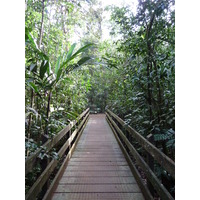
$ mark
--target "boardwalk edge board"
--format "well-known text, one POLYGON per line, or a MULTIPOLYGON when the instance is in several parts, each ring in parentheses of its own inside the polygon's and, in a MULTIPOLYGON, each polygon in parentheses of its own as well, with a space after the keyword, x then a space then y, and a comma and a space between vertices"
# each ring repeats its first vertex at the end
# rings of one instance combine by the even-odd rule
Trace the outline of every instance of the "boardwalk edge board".
MULTIPOLYGON (((137 151, 128 140, 126 137, 111 117, 112 117, 115 119, 117 118, 112 116, 114 115, 110 110, 109 112, 106 112, 106 118, 110 126, 114 133, 118 138, 117 140, 120 140, 118 136, 117 133, 118 133, 127 146, 129 150, 136 160, 137 164, 143 169, 146 174, 147 178, 152 184, 162 199, 167 200, 173 200, 174 199, 164 186, 159 180, 154 173, 143 159, 139 154, 137 151)), ((147 191, 144 190, 149 189, 146 187, 141 190, 145 192, 147 191)), ((122 146, 126 153, 125 154, 127 153, 121 142, 120 146, 122 146)), ((120 124, 124 124, 124 122, 120 119, 121 120, 120 124)), ((153 148, 158 152, 159 150, 156 149, 156 147, 153 148)), ((149 197, 145 195, 145 196, 148 200, 150 197, 149 197)), ((167 156, 164 155, 166 159, 167 156)), ((150 192, 146 192, 148 193, 150 193, 150 192)), ((117 121, 119 122, 118 119, 117 121)), ((140 185, 139 182, 138 184, 140 185)), ((142 184, 141 186, 143 187, 142 184)), ((172 169, 171 171, 173 171, 172 169)))
POLYGON ((75 142, 72 146, 70 151, 64 161, 52 183, 50 187, 46 193, 43 199, 44 200, 49 200, 52 196, 52 195, 56 188, 58 183, 61 178, 63 174, 65 169, 66 169, 69 159, 70 161, 71 156, 73 153, 77 144, 82 133, 89 119, 89 113, 86 117, 86 121, 79 134, 78 137, 75 142))
POLYGON ((104 114, 90 115, 90 119, 85 130, 82 135, 79 141, 72 157, 68 162, 67 166, 52 195, 52 200, 59 200, 63 199, 67 200, 96 199, 102 200, 109 199, 123 200, 128 199, 144 200, 144 195, 143 195, 139 186, 131 171, 130 167, 127 162, 123 153, 112 131, 107 122, 104 114), (89 165, 93 162, 100 161, 107 163, 108 162, 115 162, 119 159, 126 163, 124 167, 117 164, 109 166, 105 165, 98 166, 94 165, 89 165), (80 154, 83 155, 89 155, 87 156, 83 156, 73 157, 78 154, 76 149, 80 147, 87 149, 87 150, 80 154), (103 146, 103 142, 96 142, 99 138, 103 138, 109 143, 107 147, 103 146), (113 149, 118 149, 119 157, 111 157, 116 154, 113 149), (95 142, 95 147, 92 151, 88 147, 95 142), (80 160, 87 162, 89 163, 85 166, 82 166, 80 160), (74 161, 78 161, 79 165, 74 166, 74 161), (98 156, 102 149, 104 153, 98 156), (105 151, 107 152, 108 157, 106 156, 105 151), (93 153, 94 157, 90 157, 93 153), (95 159, 95 155, 97 156, 95 159))
MULTIPOLYGON (((57 144, 60 140, 61 139, 78 123, 86 114, 87 113, 89 112, 89 108, 88 108, 77 118, 78 119, 73 121, 63 129, 56 135, 51 139, 48 140, 43 146, 43 148, 45 148, 47 152, 57 144)), ((36 161, 37 157, 42 150, 42 148, 41 148, 27 158, 25 162, 25 175, 32 170, 36 161)))
POLYGON ((128 125, 120 118, 115 114, 109 110, 107 108, 107 111, 108 115, 116 120, 129 132, 150 155, 164 168, 165 168, 165 170, 169 172, 172 177, 175 178, 175 164, 173 160, 171 159, 158 149, 151 143, 141 135, 138 132, 128 125))
MULTIPOLYGON (((72 199, 76 196, 71 195, 86 194, 93 194, 97 193, 106 196, 106 194, 119 194, 123 200, 123 194, 129 195, 133 193, 137 193, 140 194, 139 200, 143 195, 146 200, 152 200, 154 199, 150 191, 149 185, 144 183, 140 174, 130 156, 133 156, 135 161, 145 173, 147 179, 163 200, 174 200, 174 199, 157 177, 143 158, 138 152, 122 131, 119 124, 125 124, 120 118, 110 111, 103 114, 89 116, 89 109, 87 109, 78 117, 77 121, 73 122, 73 125, 69 125, 59 132, 52 140, 45 143, 47 150, 49 151, 68 133, 66 140, 58 152, 59 157, 63 157, 66 153, 66 156, 63 161, 51 183, 46 187, 48 180, 58 163, 58 160, 52 159, 46 166, 46 167, 39 177, 27 193, 25 199, 28 200, 35 200, 42 189, 45 194, 44 194, 43 200, 55 199, 56 198, 55 194, 62 194, 62 196, 68 193, 68 198, 72 199), (86 126, 87 124, 86 132, 82 134, 86 126), (116 124, 115 120, 121 123, 116 124), (98 165, 101 163, 106 163, 102 165, 98 165), (119 165, 124 162, 123 166, 119 165), (102 142, 106 139, 106 143, 102 142), (65 152, 68 148, 68 153, 65 152), (116 162, 116 165, 111 164, 116 162), (83 162, 85 165, 81 166, 83 162), (83 148, 85 151, 81 151, 83 148), (44 185, 46 188, 44 191, 44 185), (73 153, 73 158, 71 158, 73 153), (81 138, 79 143, 80 136, 81 138)), ((156 161, 163 153, 151 144, 150 148, 146 143, 146 139, 138 135, 134 138, 141 141, 141 146, 151 154, 156 161)), ((168 169, 174 165, 165 154, 162 161, 167 161, 162 166, 173 173, 173 169, 168 169)), ((28 170, 32 169, 39 150, 27 160, 28 170)))
POLYGON ((138 171, 132 162, 130 157, 122 144, 114 128, 109 120, 108 115, 106 115, 106 119, 114 134, 124 154, 127 161, 134 176, 135 177, 138 184, 146 200, 154 200, 154 199, 151 194, 149 190, 145 184, 144 184, 138 171))
MULTIPOLYGON (((53 139, 46 142, 45 144, 49 151, 56 143, 60 142, 61 137, 62 138, 81 120, 81 122, 78 126, 74 131, 69 137, 62 147, 60 149, 58 153, 59 156, 62 157, 69 146, 69 148, 70 148, 64 163, 61 165, 63 166, 71 156, 72 153, 82 132, 85 127, 89 117, 89 109, 86 109, 78 118, 74 123, 73 121, 73 125, 67 126, 56 135, 53 139), (77 134, 79 134, 78 135, 74 143, 71 148, 71 142, 73 141, 77 134)), ((25 197, 26 200, 34 200, 40 192, 42 188, 55 168, 58 162, 59 161, 53 159, 47 166, 45 169, 27 193, 25 197)), ((35 164, 29 164, 31 160, 34 163, 38 155, 38 151, 30 157, 27 161, 26 167, 27 166, 31 166, 32 168, 35 164)), ((49 190, 52 186, 52 184, 51 184, 49 190)), ((27 171, 30 170, 29 168, 27 171)))

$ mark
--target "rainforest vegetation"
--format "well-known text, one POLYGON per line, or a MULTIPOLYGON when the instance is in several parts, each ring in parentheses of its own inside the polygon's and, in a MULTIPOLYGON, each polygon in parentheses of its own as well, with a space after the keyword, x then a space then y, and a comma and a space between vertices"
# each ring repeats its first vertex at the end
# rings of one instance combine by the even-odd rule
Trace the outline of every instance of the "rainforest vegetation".
MULTIPOLYGON (((175 159, 175 33, 175 0, 139 0, 119 5, 106 5, 100 0, 25 0, 25 6, 25 125, 25 157, 28 157, 39 148, 41 148, 45 141, 55 135, 73 120, 77 118, 88 106, 91 113, 104 113, 107 108, 116 114, 145 137, 151 133, 153 134, 155 145, 174 161, 175 159), (133 9, 133 5, 137 5, 137 9, 133 9)), ((42 166, 38 165, 33 172, 26 175, 26 191, 30 188, 42 166)), ((38 157, 43 158, 47 157, 57 159, 57 154, 53 151, 48 153, 44 151, 38 157)), ((156 173, 159 178, 166 176, 165 171, 157 166, 156 173)), ((168 189, 174 194, 174 186, 168 189)))

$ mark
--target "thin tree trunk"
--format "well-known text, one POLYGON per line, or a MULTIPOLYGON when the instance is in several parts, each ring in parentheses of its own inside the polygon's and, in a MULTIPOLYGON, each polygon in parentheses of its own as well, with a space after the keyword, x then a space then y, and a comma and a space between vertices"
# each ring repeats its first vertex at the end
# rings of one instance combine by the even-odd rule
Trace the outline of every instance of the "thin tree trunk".
POLYGON ((59 108, 58 101, 58 94, 57 87, 55 87, 56 97, 56 103, 57 113, 59 108))
POLYGON ((49 37, 51 25, 51 12, 52 10, 50 5, 50 10, 48 18, 49 18, 48 30, 47 37, 47 43, 49 43, 49 37))
POLYGON ((42 0, 42 16, 41 23, 40 36, 39 45, 39 49, 41 46, 42 40, 44 25, 44 6, 45 8, 44 4, 45 0, 42 0))
MULTIPOLYGON (((60 8, 62 16, 61 19, 62 19, 62 23, 63 33, 66 34, 65 23, 64 22, 64 18, 63 7, 62 4, 60 8)), ((65 12, 65 14, 66 14, 66 13, 65 12)))
POLYGON ((147 35, 147 55, 148 53, 147 62, 147 74, 148 84, 147 88, 148 92, 148 96, 149 110, 150 120, 151 122, 153 118, 152 105, 152 86, 150 76, 151 71, 152 73, 152 69, 151 54, 151 44, 149 38, 150 40, 152 25, 153 27, 153 23, 155 16, 155 12, 154 12, 151 17, 149 24, 147 27, 146 33, 147 35))
MULTIPOLYGON (((61 16, 62 24, 63 32, 65 35, 66 36, 68 32, 68 29, 66 30, 64 17, 66 16, 67 8, 66 4, 65 6, 64 13, 63 11, 63 7, 61 4, 60 12, 61 10, 62 18, 61 16)), ((68 51, 68 47, 66 44, 66 51, 68 51)), ((66 42, 68 42, 68 40, 66 37, 66 42)))
POLYGON ((46 109, 47 113, 46 114, 47 119, 46 128, 46 134, 48 134, 48 130, 47 125, 48 127, 48 122, 50 111, 50 104, 52 93, 52 91, 50 91, 48 97, 47 111, 46 109))
POLYGON ((153 118, 152 114, 153 116, 152 109, 152 87, 150 77, 150 63, 148 63, 147 66, 147 75, 148 83, 147 87, 149 87, 147 89, 148 93, 148 97, 149 111, 150 120, 151 122, 153 118))
MULTIPOLYGON (((31 136, 31 128, 32 118, 32 114, 31 112, 29 116, 28 129, 27 127, 28 133, 28 140, 30 140, 31 136)), ((31 91, 31 99, 30 108, 33 108, 34 100, 34 93, 32 88, 31 91)), ((27 148, 27 156, 26 154, 27 158, 29 154, 29 148, 27 148)))

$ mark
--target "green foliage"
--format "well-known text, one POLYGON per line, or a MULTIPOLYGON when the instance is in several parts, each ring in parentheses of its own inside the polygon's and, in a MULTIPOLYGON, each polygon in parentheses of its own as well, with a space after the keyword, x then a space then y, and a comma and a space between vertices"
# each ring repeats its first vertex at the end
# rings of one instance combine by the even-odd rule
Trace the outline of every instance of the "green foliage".
MULTIPOLYGON (((146 135, 158 128, 161 130, 175 128, 174 109, 175 96, 174 83, 175 76, 174 63, 174 29, 173 1, 159 1, 151 2, 147 0, 143 2, 139 2, 138 11, 134 15, 128 7, 120 8, 112 7, 112 14, 111 18, 120 29, 115 29, 115 25, 113 28, 113 34, 121 34, 123 39, 120 39, 116 44, 116 48, 121 52, 123 56, 119 57, 117 67, 116 76, 119 77, 118 80, 113 80, 111 93, 109 97, 110 100, 109 107, 124 118, 129 124, 137 129, 141 133, 146 135)), ((116 58, 110 55, 109 60, 115 59, 116 58)), ((107 63, 112 67, 112 63, 107 63)))
MULTIPOLYGON (((85 51, 93 45, 93 43, 89 43, 78 49, 73 53, 76 47, 76 43, 72 44, 68 51, 61 54, 58 57, 56 61, 52 61, 50 56, 43 50, 38 47, 37 41, 32 34, 37 27, 27 27, 30 25, 28 23, 25 29, 26 57, 25 79, 26 87, 26 106, 30 105, 29 110, 31 109, 36 111, 36 113, 39 113, 40 118, 39 122, 34 116, 34 113, 27 111, 26 116, 26 135, 29 141, 32 137, 38 145, 41 139, 47 132, 49 136, 56 133, 67 124, 67 121, 74 118, 72 114, 75 111, 81 112, 86 106, 86 104, 80 106, 79 105, 80 109, 73 110, 71 96, 70 92, 75 89, 70 87, 70 85, 73 84, 72 77, 70 79, 69 76, 73 70, 78 68, 83 65, 92 58, 88 56, 85 57, 81 56, 85 51), (65 113, 68 118, 63 122, 58 116, 59 115, 55 116, 50 107, 59 111, 59 104, 63 104, 65 102, 67 104, 60 106, 69 111, 65 113), (65 88, 63 86, 69 79, 70 81, 65 88), (66 101, 63 95, 70 98, 66 101), (30 96, 31 92, 33 94, 30 96)), ((27 150, 29 154, 34 150, 27 145, 27 150)), ((88 91, 88 86, 84 88, 83 95, 88 91)), ((45 44, 45 41, 42 42, 45 44)))
MULTIPOLYGON (((107 106, 145 137, 150 133, 154 134, 155 145, 174 160, 175 142, 175 50, 175 20, 174 1, 160 0, 151 1, 149 0, 139 1, 137 12, 133 13, 129 6, 119 8, 114 6, 104 9, 99 1, 54 1, 45 1, 43 10, 41 1, 28 0, 25 15, 25 95, 26 110, 25 119, 25 130, 26 140, 25 144, 26 156, 30 155, 36 150, 41 147, 45 140, 52 137, 72 120, 75 119, 88 105, 93 113, 104 112, 107 106), (110 23, 112 39, 102 41, 104 17, 103 13, 106 9, 111 11, 111 18, 110 23), (73 36, 81 30, 80 42, 74 42, 73 36), (44 16, 42 23, 42 12, 44 16)), ((59 159, 54 151, 47 153, 44 148, 39 157, 59 159)), ((27 184, 32 183, 40 170, 40 165, 36 171, 28 175, 27 184)), ((159 178, 165 177, 170 179, 163 169, 156 165, 156 172, 159 178)))

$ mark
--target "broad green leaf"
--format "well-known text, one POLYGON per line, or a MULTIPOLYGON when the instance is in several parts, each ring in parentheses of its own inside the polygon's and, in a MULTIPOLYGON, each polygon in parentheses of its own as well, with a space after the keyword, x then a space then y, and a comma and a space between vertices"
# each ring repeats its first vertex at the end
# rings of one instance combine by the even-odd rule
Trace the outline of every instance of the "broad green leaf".
POLYGON ((90 43, 82 47, 75 53, 74 53, 72 57, 76 57, 79 53, 83 52, 89 47, 94 45, 94 43, 90 43))
POLYGON ((33 89, 35 93, 39 93, 37 86, 32 82, 29 82, 29 86, 33 89))
POLYGON ((66 69, 66 74, 67 74, 71 71, 72 71, 77 68, 84 64, 86 62, 92 58, 89 57, 84 57, 80 59, 76 64, 67 66, 66 69))
POLYGON ((66 56, 66 59, 69 59, 71 56, 73 52, 75 47, 76 47, 76 43, 75 43, 72 45, 71 46, 66 56))
POLYGON ((58 71, 60 67, 60 60, 61 56, 59 56, 59 58, 57 60, 55 68, 55 73, 57 76, 58 71))
POLYGON ((58 71, 56 79, 56 82, 58 82, 61 76, 62 72, 62 68, 61 67, 58 71))
POLYGON ((65 60, 65 58, 67 54, 65 51, 62 56, 62 60, 60 61, 64 62, 65 60))
POLYGON ((49 67, 49 62, 45 60, 44 60, 41 65, 40 70, 40 78, 43 79, 45 74, 47 71, 48 65, 49 67))
POLYGON ((25 37, 26 42, 30 42, 33 47, 39 51, 40 51, 38 47, 36 41, 35 43, 34 39, 31 34, 27 31, 26 30, 25 37))
POLYGON ((90 43, 82 47, 75 53, 70 57, 63 63, 62 62, 62 67, 66 65, 67 63, 75 58, 82 52, 83 52, 89 47, 95 44, 91 43, 90 43))
POLYGON ((34 50, 35 52, 36 53, 42 58, 49 61, 49 57, 43 52, 41 51, 37 45, 37 44, 34 39, 32 35, 30 33, 26 27, 25 32, 25 42, 30 44, 34 50))
POLYGON ((79 65, 79 66, 83 64, 92 58, 90 57, 84 57, 80 59, 77 64, 79 65))
POLYGON ((38 52, 37 52, 41 59, 43 59, 49 61, 49 56, 48 56, 44 53, 38 49, 38 52))

